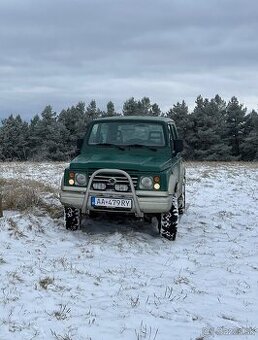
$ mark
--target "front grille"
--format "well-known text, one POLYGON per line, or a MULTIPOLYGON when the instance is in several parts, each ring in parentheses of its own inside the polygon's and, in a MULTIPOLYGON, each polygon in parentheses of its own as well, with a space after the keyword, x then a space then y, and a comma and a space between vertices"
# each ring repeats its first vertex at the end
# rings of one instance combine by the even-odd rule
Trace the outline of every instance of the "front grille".
MULTIPOLYGON (((132 191, 130 189, 130 185, 128 180, 127 177, 124 176, 120 174, 114 173, 115 174, 110 173, 106 174, 104 173, 102 173, 95 176, 92 182, 92 186, 94 182, 95 183, 105 183, 107 187, 108 190, 114 190, 114 184, 124 184, 128 185, 129 189, 128 191, 132 191)), ((138 180, 138 177, 134 175, 131 176, 131 178, 135 189, 136 189, 138 180)), ((89 180, 91 177, 93 172, 89 174, 89 180)))

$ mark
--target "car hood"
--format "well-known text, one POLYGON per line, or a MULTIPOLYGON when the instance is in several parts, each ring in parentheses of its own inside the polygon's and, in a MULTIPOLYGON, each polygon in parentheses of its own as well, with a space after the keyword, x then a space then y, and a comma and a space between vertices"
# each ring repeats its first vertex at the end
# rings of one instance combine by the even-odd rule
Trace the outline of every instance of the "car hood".
POLYGON ((78 156, 71 162, 70 167, 72 169, 81 170, 106 168, 113 169, 129 170, 140 171, 156 171, 160 172, 168 168, 171 165, 170 156, 165 152, 147 150, 148 154, 141 152, 130 152, 117 150, 116 152, 106 149, 104 153, 103 151, 94 153, 82 154, 78 156))

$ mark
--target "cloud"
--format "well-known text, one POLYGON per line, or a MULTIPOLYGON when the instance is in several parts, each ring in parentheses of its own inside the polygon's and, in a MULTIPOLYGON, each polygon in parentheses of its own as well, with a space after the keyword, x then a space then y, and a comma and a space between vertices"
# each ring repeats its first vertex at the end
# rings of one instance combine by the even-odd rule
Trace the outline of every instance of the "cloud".
POLYGON ((243 1, 239 0, 158 0, 130 0, 38 0, 2 0, 0 4, 0 117, 13 113, 19 113, 26 117, 41 112, 45 105, 50 104, 58 111, 81 100, 88 101, 95 98, 102 107, 112 99, 120 110, 124 101, 131 96, 139 97, 148 96, 165 110, 176 102, 184 99, 191 106, 198 95, 213 96, 217 93, 226 99, 234 95, 251 108, 257 109, 257 94, 258 61, 256 57, 258 51, 257 36, 258 26, 257 19, 258 3, 254 0, 243 1))

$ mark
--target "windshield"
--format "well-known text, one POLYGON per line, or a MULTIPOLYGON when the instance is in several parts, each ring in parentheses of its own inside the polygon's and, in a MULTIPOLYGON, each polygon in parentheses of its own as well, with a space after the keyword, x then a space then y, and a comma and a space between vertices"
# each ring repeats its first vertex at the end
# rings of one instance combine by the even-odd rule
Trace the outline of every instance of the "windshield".
POLYGON ((110 122, 103 122, 95 123, 92 128, 90 134, 88 141, 88 145, 94 145, 103 144, 110 145, 110 144, 126 146, 134 145, 151 146, 165 146, 165 141, 163 128, 162 124, 154 122, 139 122, 114 121, 110 122))

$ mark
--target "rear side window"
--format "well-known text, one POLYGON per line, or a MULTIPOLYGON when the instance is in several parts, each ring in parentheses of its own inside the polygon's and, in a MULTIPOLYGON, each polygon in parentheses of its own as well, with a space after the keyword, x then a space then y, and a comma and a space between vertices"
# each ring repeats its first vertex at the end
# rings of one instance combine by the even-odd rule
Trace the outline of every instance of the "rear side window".
POLYGON ((177 139, 177 132, 174 125, 172 124, 168 124, 169 135, 170 143, 172 150, 174 150, 174 140, 177 139))
POLYGON ((171 128, 173 132, 173 139, 178 139, 178 135, 175 125, 171 124, 171 128))

